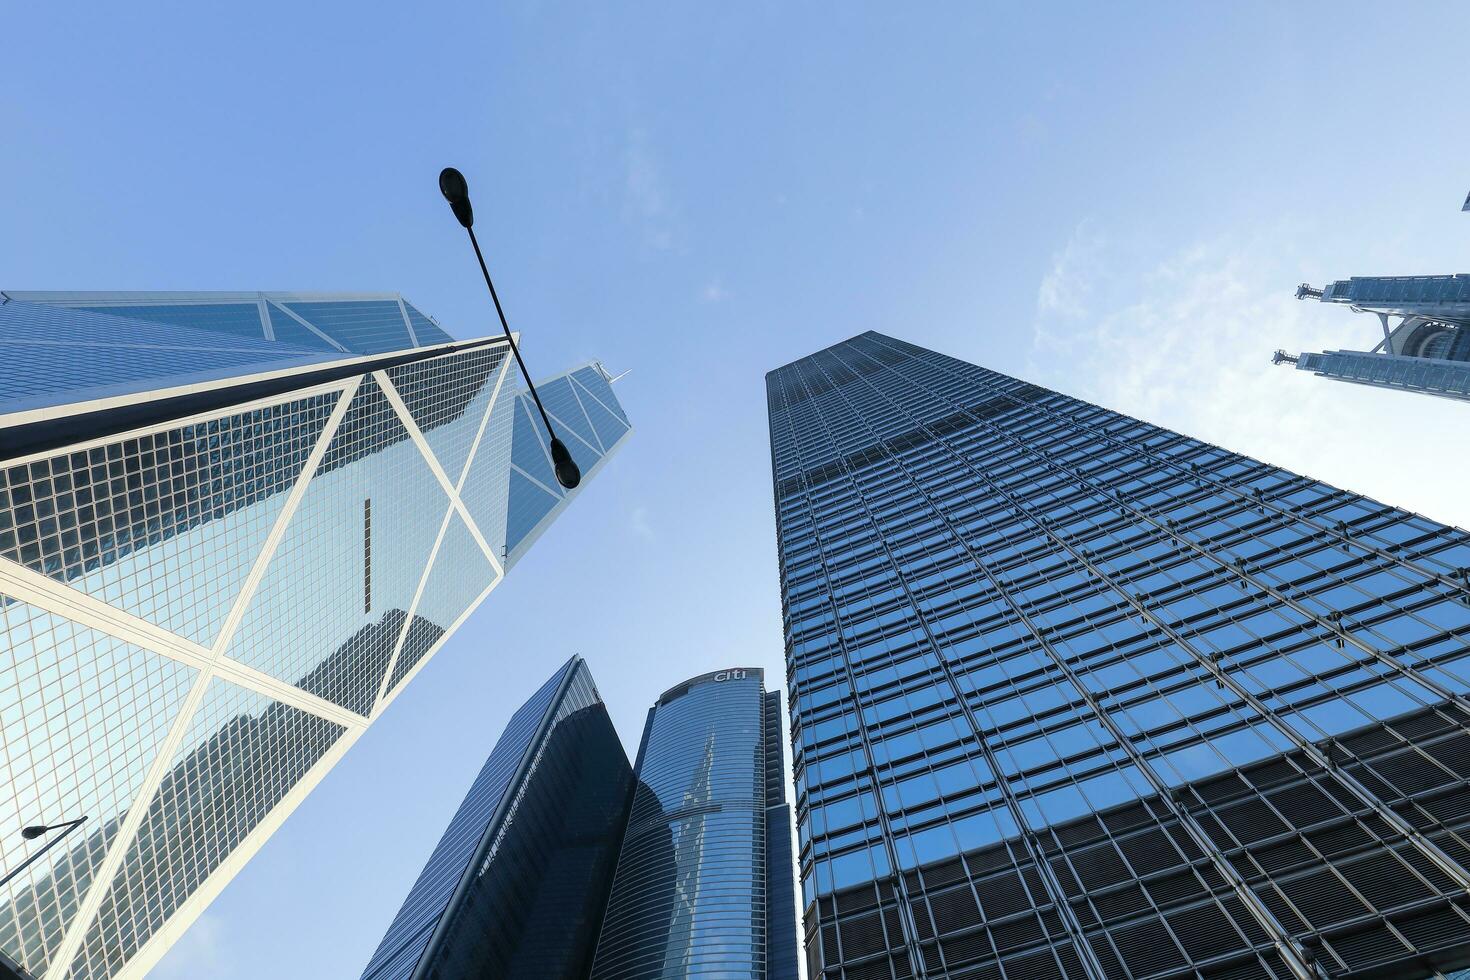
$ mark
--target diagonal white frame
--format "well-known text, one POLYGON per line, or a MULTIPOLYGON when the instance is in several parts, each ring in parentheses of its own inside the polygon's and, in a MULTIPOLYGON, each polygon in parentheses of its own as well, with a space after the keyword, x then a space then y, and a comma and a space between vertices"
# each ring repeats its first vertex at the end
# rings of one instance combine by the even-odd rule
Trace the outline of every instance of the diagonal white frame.
MULTIPOLYGON (((210 653, 210 661, 201 668, 184 703, 110 846, 45 973, 45 980, 62 980, 70 971, 72 963, 143 822, 152 801, 168 772, 215 672, 215 667, 262 575, 341 422, 361 381, 355 377, 339 392, 337 403, 301 471, 210 653)), ((164 650, 152 649, 167 656, 164 650)))
MULTIPOLYGON (((44 974, 45 980, 62 980, 68 973, 133 843, 213 678, 218 677, 341 726, 345 732, 124 964, 117 977, 141 977, 153 966, 352 745, 504 578, 506 563, 492 548, 460 497, 496 410, 515 394, 502 391, 510 371, 510 358, 505 356, 464 465, 454 480, 445 472, 397 390, 382 371, 373 375, 450 501, 371 712, 366 718, 224 655, 361 383, 362 375, 230 407, 233 412, 279 404, 315 394, 335 393, 336 402, 215 639, 206 647, 13 562, 0 559, 0 591, 148 651, 194 667, 198 673, 139 789, 44 974), (386 688, 405 641, 408 624, 419 605, 450 520, 457 513, 496 572, 492 579, 391 691, 386 688)), ((67 448, 74 451, 219 417, 217 410, 83 442, 67 448)), ((566 494, 516 550, 518 555, 549 525, 575 494, 566 494)), ((586 476, 593 475, 612 453, 606 451, 586 476)), ((295 317, 286 307, 268 299, 267 305, 295 317)))

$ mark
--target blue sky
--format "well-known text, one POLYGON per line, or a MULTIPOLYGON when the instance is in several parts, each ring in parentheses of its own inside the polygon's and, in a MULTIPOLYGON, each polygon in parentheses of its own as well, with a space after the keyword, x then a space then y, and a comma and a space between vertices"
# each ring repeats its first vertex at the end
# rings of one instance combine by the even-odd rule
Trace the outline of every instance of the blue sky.
POLYGON ((1462 5, 1238 4, 1194 5, 695 5, 149 3, 35 4, 11 8, 0 76, 0 288, 398 290, 462 337, 491 331, 493 316, 466 245, 434 186, 439 168, 454 163, 470 177, 482 243, 533 371, 546 376, 593 355, 629 375, 618 388, 636 428, 632 441, 161 963, 156 977, 356 977, 511 711, 571 652, 586 655, 628 747, 633 748, 650 700, 680 678, 730 664, 763 664, 780 677, 781 645, 763 372, 864 329, 879 329, 1466 526, 1465 405, 1326 382, 1268 364, 1270 351, 1372 346, 1374 321, 1291 298, 1295 285, 1355 275, 1466 272, 1470 216, 1457 210, 1470 184, 1462 5))

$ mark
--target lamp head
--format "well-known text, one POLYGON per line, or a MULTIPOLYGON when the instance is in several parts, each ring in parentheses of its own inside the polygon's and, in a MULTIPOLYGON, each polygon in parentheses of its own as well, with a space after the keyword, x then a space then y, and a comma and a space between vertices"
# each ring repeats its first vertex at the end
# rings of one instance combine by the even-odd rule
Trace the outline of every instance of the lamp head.
POLYGON ((573 460, 569 451, 559 438, 552 437, 550 444, 550 451, 557 480, 566 490, 574 489, 579 485, 581 478, 581 473, 579 468, 573 460))
POLYGON ((461 172, 454 168, 449 167, 442 170, 438 180, 441 192, 450 205, 456 218, 462 226, 468 229, 472 227, 474 218, 466 179, 461 172))
POLYGON ((41 825, 35 825, 24 827, 21 833, 24 840, 32 840, 41 836, 51 829, 49 826, 41 825))

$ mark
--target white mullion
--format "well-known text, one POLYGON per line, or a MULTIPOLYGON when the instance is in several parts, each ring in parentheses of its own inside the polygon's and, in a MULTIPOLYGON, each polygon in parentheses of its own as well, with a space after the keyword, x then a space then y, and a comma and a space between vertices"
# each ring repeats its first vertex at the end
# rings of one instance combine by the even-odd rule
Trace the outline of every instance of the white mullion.
MULTIPOLYGON (((477 543, 492 565, 496 573, 496 583, 504 576, 505 570, 500 556, 496 554, 463 503, 460 494, 474 464, 490 420, 499 403, 505 379, 508 375, 513 355, 507 355, 502 360, 499 376, 496 381, 489 404, 484 415, 457 483, 455 499, 460 515, 477 543)), ((514 418, 511 419, 511 430, 513 439, 514 418)), ((517 411, 517 406, 512 404, 512 412, 517 411)), ((514 400, 515 394, 509 396, 514 400)))
MULTIPOLYGON (((444 539, 456 512, 454 506, 447 507, 444 517, 422 573, 402 628, 373 702, 374 707, 382 699, 387 689, 395 667, 401 654, 428 581, 444 539)), ((373 714, 371 707, 369 713, 373 714)))
POLYGON ((592 422, 590 415, 581 401, 581 397, 577 392, 578 386, 569 373, 567 376, 568 386, 577 402, 577 406, 583 413, 593 437, 597 442, 600 456, 607 450, 602 444, 601 436, 596 427, 592 422))
POLYGON ((291 490, 245 582, 212 647, 215 657, 221 656, 231 640, 285 532, 337 430, 360 386, 361 378, 356 378, 344 390, 317 442, 308 457, 301 473, 291 490))
MULTIPOLYGON (((504 574, 503 569, 497 557, 493 555, 488 543, 470 518, 456 487, 450 480, 432 451, 397 390, 384 372, 378 371, 373 374, 429 467, 448 496, 451 508, 459 513, 469 527, 472 535, 500 574, 504 574)), ((466 462, 466 473, 468 466, 471 456, 466 462)), ((487 409, 485 421, 489 418, 487 409)))
POLYGON ((445 629, 443 633, 425 652, 418 662, 405 675, 397 686, 390 690, 385 690, 373 710, 369 720, 375 720, 397 696, 404 689, 413 681, 419 671, 423 669, 448 639, 453 636, 464 622, 499 584, 504 579, 502 575, 492 580, 475 600, 445 629))
POLYGON ((553 490, 541 481, 527 472, 518 465, 512 462, 509 467, 537 487, 543 490, 557 500, 561 499, 564 494, 553 490))
POLYGON ((256 302, 258 311, 261 322, 264 338, 269 341, 276 341, 274 330, 268 311, 268 305, 264 297, 259 297, 256 302))
MULTIPOLYGON (((482 597, 504 577, 504 569, 459 498, 459 492, 467 479, 492 414, 496 407, 509 366, 510 358, 505 356, 502 361, 491 396, 450 499, 452 505, 447 511, 416 591, 406 619, 369 716, 376 716, 379 706, 388 692, 388 687, 434 565, 453 516, 457 513, 482 550, 491 561, 495 575, 482 597)), ((430 651, 420 659, 420 665, 429 659, 430 651)), ((418 665, 408 675, 416 674, 418 665)), ((471 608, 478 604, 478 598, 471 608)))
POLYGON ((538 447, 542 449, 543 456, 546 460, 548 467, 554 471, 555 465, 550 456, 547 444, 540 434, 544 425, 534 413, 529 402, 518 399, 519 403, 516 410, 521 412, 525 412, 533 434, 536 439, 538 447))
MULTIPOLYGON (((500 556, 496 555, 476 522, 469 513, 460 495, 475 461, 492 415, 498 406, 505 380, 508 375, 513 355, 507 355, 502 360, 499 374, 486 410, 457 483, 455 498, 459 514, 475 540, 494 568, 497 582, 504 576, 504 568, 500 556)), ((511 422, 513 435, 514 418, 511 422)))
MULTIPOLYGON (((121 610, 4 558, 0 558, 0 593, 136 647, 196 669, 208 669, 215 659, 211 649, 172 633, 144 619, 121 610)), ((242 686, 343 725, 362 724, 362 717, 257 670, 223 658, 216 665, 217 673, 228 673, 242 686)))
POLYGON ((340 352, 348 353, 347 348, 330 336, 281 303, 272 301, 271 305, 279 309, 309 331, 316 335, 340 352))
POLYGON ((294 685, 227 657, 219 657, 210 668, 213 675, 309 714, 348 728, 366 726, 365 717, 342 707, 324 698, 309 693, 294 685))
POLYGON ((112 980, 141 980, 279 828, 355 743, 366 728, 357 727, 347 729, 229 853, 225 855, 218 866, 185 899, 114 976, 112 980))
POLYGON ((507 355, 502 359, 499 375, 495 383, 488 406, 472 444, 464 466, 456 484, 456 494, 461 491, 471 468, 492 414, 497 406, 505 379, 508 374, 512 356, 507 355))
MULTIPOLYGON (((568 378, 581 393, 589 397, 600 406, 610 413, 618 423, 626 425, 620 417, 618 412, 613 410, 594 393, 584 385, 578 382, 576 378, 569 374, 568 378)), ((589 413, 589 424, 591 422, 589 413)))
MULTIPOLYGON (((343 391, 345 386, 344 381, 336 380, 207 411, 179 417, 104 436, 94 438, 56 448, 5 459, 3 464, 10 466, 50 458, 60 454, 80 452, 151 434, 168 431, 188 425, 212 421, 230 416, 305 399, 317 395, 343 391)), ((5 418, 0 418, 0 431, 16 422, 5 418)), ((170 390, 153 393, 161 397, 177 393, 170 390)), ((207 383, 196 387, 201 389, 209 387, 207 383)), ((268 378, 274 375, 261 375, 260 378, 268 378)))
POLYGON ((214 674, 214 665, 232 634, 292 516, 360 384, 359 380, 349 385, 342 393, 284 506, 211 652, 211 662, 202 667, 181 709, 134 799, 120 828, 92 881, 45 975, 45 980, 63 980, 127 853, 135 839, 154 796, 173 765, 173 761, 214 674))
POLYGON ((41 609, 146 650, 197 668, 207 665, 212 656, 209 648, 179 636, 146 620, 115 608, 103 601, 8 559, 0 558, 0 592, 41 609))
POLYGON ((449 479, 399 393, 385 371, 374 371, 372 376, 376 380, 426 462, 443 489, 452 501, 457 499, 457 491, 454 483, 449 479))
POLYGON ((409 339, 413 347, 418 347, 418 342, 413 325, 407 311, 405 303, 401 296, 396 297, 398 306, 405 325, 407 329, 409 339))
POLYGON ((207 667, 200 670, 179 712, 130 806, 122 825, 107 852, 44 975, 44 980, 62 980, 68 973, 89 928, 143 822, 154 795, 173 765, 173 760, 210 683, 211 673, 207 667))
POLYGON ((591 451, 599 456, 605 455, 605 451, 595 447, 584 438, 578 435, 574 429, 557 416, 548 410, 547 415, 561 425, 565 434, 587 447, 591 451))

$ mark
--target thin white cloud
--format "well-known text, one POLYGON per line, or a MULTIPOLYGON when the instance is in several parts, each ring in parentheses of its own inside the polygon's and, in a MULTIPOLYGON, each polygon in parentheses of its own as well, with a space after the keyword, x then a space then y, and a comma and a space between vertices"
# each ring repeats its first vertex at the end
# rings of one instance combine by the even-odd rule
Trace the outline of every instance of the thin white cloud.
POLYGON ((705 285, 700 293, 701 300, 706 303, 719 303, 729 298, 731 293, 717 280, 705 285))
MULTIPOLYGON (((1228 235, 1171 249, 1082 226, 1057 254, 1038 291, 1031 373, 1036 380, 1116 409, 1357 492, 1455 524, 1470 525, 1470 501, 1463 492, 1470 460, 1444 448, 1460 444, 1470 406, 1426 396, 1339 383, 1269 363, 1272 350, 1368 349, 1375 342, 1376 322, 1342 308, 1294 300, 1294 287, 1305 275, 1296 257, 1315 243, 1304 229, 1287 223, 1249 235, 1228 235)), ((1331 278, 1337 259, 1331 257, 1310 264, 1331 278)))
POLYGON ((632 509, 629 519, 629 526, 634 536, 646 540, 651 540, 656 536, 653 528, 649 520, 649 512, 647 507, 639 505, 632 509))
POLYGON ((646 245, 661 250, 670 248, 673 243, 673 215, 661 169, 644 132, 638 128, 629 132, 624 152, 625 184, 625 212, 643 226, 646 245))
POLYGON ((167 954, 149 974, 150 980, 195 980, 206 977, 221 977, 230 975, 226 946, 225 931, 218 917, 206 912, 199 917, 170 949, 167 954))

